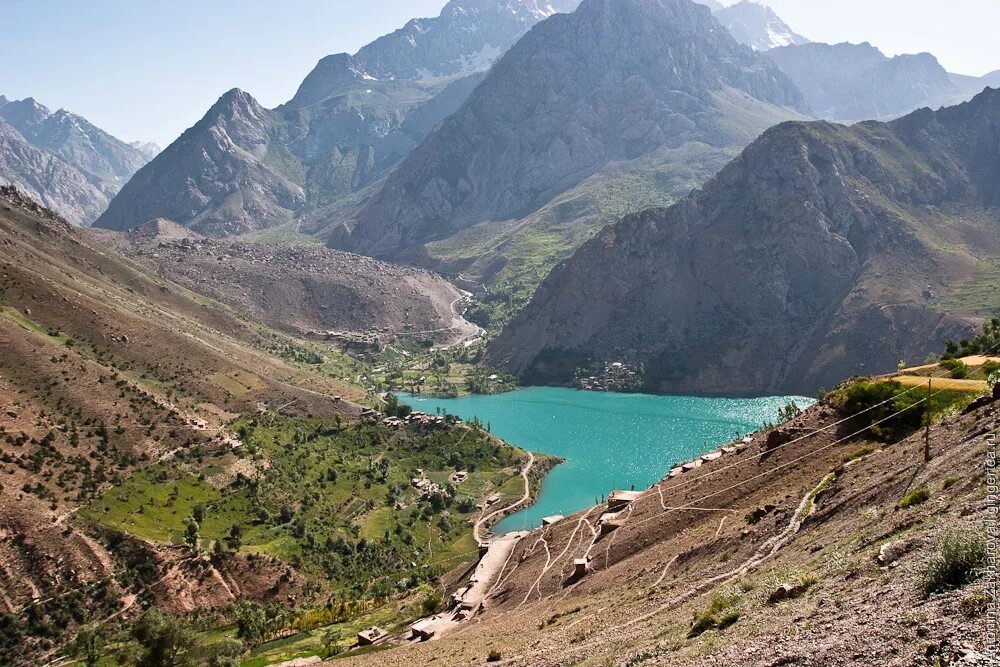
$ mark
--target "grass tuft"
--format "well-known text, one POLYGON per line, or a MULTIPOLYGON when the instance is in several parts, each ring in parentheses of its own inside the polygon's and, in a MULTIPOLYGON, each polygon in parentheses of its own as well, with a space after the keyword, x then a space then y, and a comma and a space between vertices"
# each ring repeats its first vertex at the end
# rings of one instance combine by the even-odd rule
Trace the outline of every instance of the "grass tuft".
POLYGON ((921 580, 921 588, 925 597, 938 593, 959 588, 975 580, 982 572, 986 565, 987 555, 987 548, 985 535, 971 528, 955 528, 946 532, 938 545, 938 553, 931 559, 923 573, 921 580))
POLYGON ((925 502, 929 499, 931 494, 929 489, 921 487, 913 490, 906 494, 896 505, 896 510, 904 510, 921 504, 925 502))

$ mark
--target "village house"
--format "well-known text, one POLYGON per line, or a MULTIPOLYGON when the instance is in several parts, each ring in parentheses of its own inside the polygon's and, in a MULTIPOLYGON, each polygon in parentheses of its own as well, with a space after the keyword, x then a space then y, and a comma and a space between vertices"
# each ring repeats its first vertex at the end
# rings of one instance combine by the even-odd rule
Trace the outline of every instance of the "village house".
POLYGON ((387 632, 375 626, 358 632, 357 637, 357 642, 358 646, 369 646, 378 642, 387 637, 387 632))
POLYGON ((607 502, 609 512, 617 512, 626 508, 641 496, 641 493, 636 491, 627 491, 615 490, 609 496, 607 502))

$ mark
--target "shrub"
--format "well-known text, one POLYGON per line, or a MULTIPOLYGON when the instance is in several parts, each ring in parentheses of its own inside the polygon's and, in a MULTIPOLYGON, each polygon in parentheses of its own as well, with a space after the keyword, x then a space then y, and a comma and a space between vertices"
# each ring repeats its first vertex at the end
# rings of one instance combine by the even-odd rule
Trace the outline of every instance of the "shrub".
POLYGON ((963 361, 956 359, 948 359, 940 362, 940 366, 944 369, 949 371, 953 379, 963 379, 967 377, 969 373, 969 367, 963 361))
POLYGON ((487 662, 498 662, 501 660, 502 656, 501 652, 495 649, 490 651, 487 657, 487 662))
POLYGON ((433 591, 424 598, 421 604, 423 612, 428 615, 436 613, 439 609, 442 603, 442 597, 437 591, 433 591))
POLYGON ((985 592, 977 592, 962 601, 959 606, 960 611, 965 615, 971 618, 975 618, 985 616, 992 598, 985 592))
POLYGON ((731 608, 739 601, 739 595, 719 595, 714 598, 708 609, 695 615, 688 634, 688 638, 694 638, 709 630, 715 629, 720 630, 730 627, 740 619, 740 612, 731 608))
POLYGON ((945 491, 950 488, 960 481, 958 477, 954 476, 948 476, 944 481, 942 487, 945 491))
POLYGON ((986 564, 987 554, 987 547, 985 535, 971 528, 956 528, 946 532, 938 546, 938 552, 929 562, 922 576, 921 587, 925 597, 937 593, 959 588, 974 580, 980 575, 986 564))
POLYGON ((929 499, 930 495, 930 491, 926 488, 921 487, 913 490, 906 494, 896 505, 896 510, 904 510, 917 505, 921 504, 929 499))
POLYGON ((871 445, 867 445, 845 455, 842 460, 844 464, 851 463, 867 456, 875 452, 877 448, 871 445))
POLYGON ((980 370, 984 378, 989 378, 999 371, 1000 371, 1000 362, 990 360, 983 364, 980 370))
POLYGON ((926 407, 920 392, 907 390, 900 382, 893 380, 866 380, 858 379, 835 390, 829 397, 832 405, 843 412, 859 415, 855 420, 855 427, 859 428, 874 426, 873 432, 878 436, 891 441, 899 440, 916 431, 923 426, 926 407))

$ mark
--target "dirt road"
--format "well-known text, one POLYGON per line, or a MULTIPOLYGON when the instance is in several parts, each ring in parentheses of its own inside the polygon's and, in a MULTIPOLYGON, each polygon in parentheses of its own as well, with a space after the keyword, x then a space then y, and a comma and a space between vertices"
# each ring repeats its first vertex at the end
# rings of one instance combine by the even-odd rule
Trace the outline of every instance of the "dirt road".
POLYGON ((524 493, 521 499, 510 505, 507 505, 482 516, 476 522, 474 528, 474 535, 477 543, 481 543, 482 539, 482 526, 493 517, 522 505, 530 499, 530 482, 528 476, 535 461, 534 455, 528 451, 528 461, 521 473, 521 476, 524 482, 524 493))

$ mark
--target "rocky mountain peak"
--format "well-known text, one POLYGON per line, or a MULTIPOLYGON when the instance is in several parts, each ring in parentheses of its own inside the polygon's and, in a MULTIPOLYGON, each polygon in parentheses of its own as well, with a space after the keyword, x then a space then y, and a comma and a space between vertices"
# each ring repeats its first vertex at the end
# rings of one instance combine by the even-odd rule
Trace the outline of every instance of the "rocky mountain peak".
POLYGON ((4 100, 0 105, 0 120, 6 125, 3 140, 5 155, 0 155, 0 179, 14 184, 76 224, 90 224, 101 214, 108 202, 132 175, 149 160, 147 156, 97 127, 84 118, 65 109, 53 112, 32 97, 17 101, 4 100))
POLYGON ((579 0, 451 0, 436 18, 410 20, 404 27, 365 46, 354 56, 356 64, 371 76, 380 79, 391 78, 417 80, 486 70, 533 25, 557 12, 571 12, 579 5, 579 0))
POLYGON ((721 24, 726 27, 737 40, 759 51, 765 51, 776 47, 808 43, 809 40, 796 33, 766 4, 755 0, 742 0, 736 4, 714 11, 721 24))
POLYGON ((163 150, 156 142, 133 141, 128 144, 150 160, 163 150))
POLYGON ((243 90, 234 88, 224 94, 210 109, 195 128, 208 129, 213 133, 224 133, 237 145, 249 151, 264 147, 270 142, 269 125, 269 112, 262 107, 257 100, 243 90))
POLYGON ((574 13, 552 16, 529 31, 493 68, 462 108, 437 128, 389 178, 382 192, 361 212, 353 241, 365 252, 388 253, 452 233, 475 223, 521 217, 614 160, 635 160, 662 147, 675 147, 692 140, 716 146, 733 140, 714 121, 715 96, 731 89, 777 107, 803 107, 800 93, 774 65, 737 42, 704 7, 689 0, 584 0, 574 13))
POLYGON ((51 111, 32 97, 21 100, 11 101, 4 105, 0 113, 6 120, 24 134, 30 126, 40 123, 52 115, 51 111))
POLYGON ((238 88, 233 88, 222 95, 210 109, 205 116, 221 116, 234 117, 242 115, 260 115, 264 110, 257 100, 250 94, 238 88))

